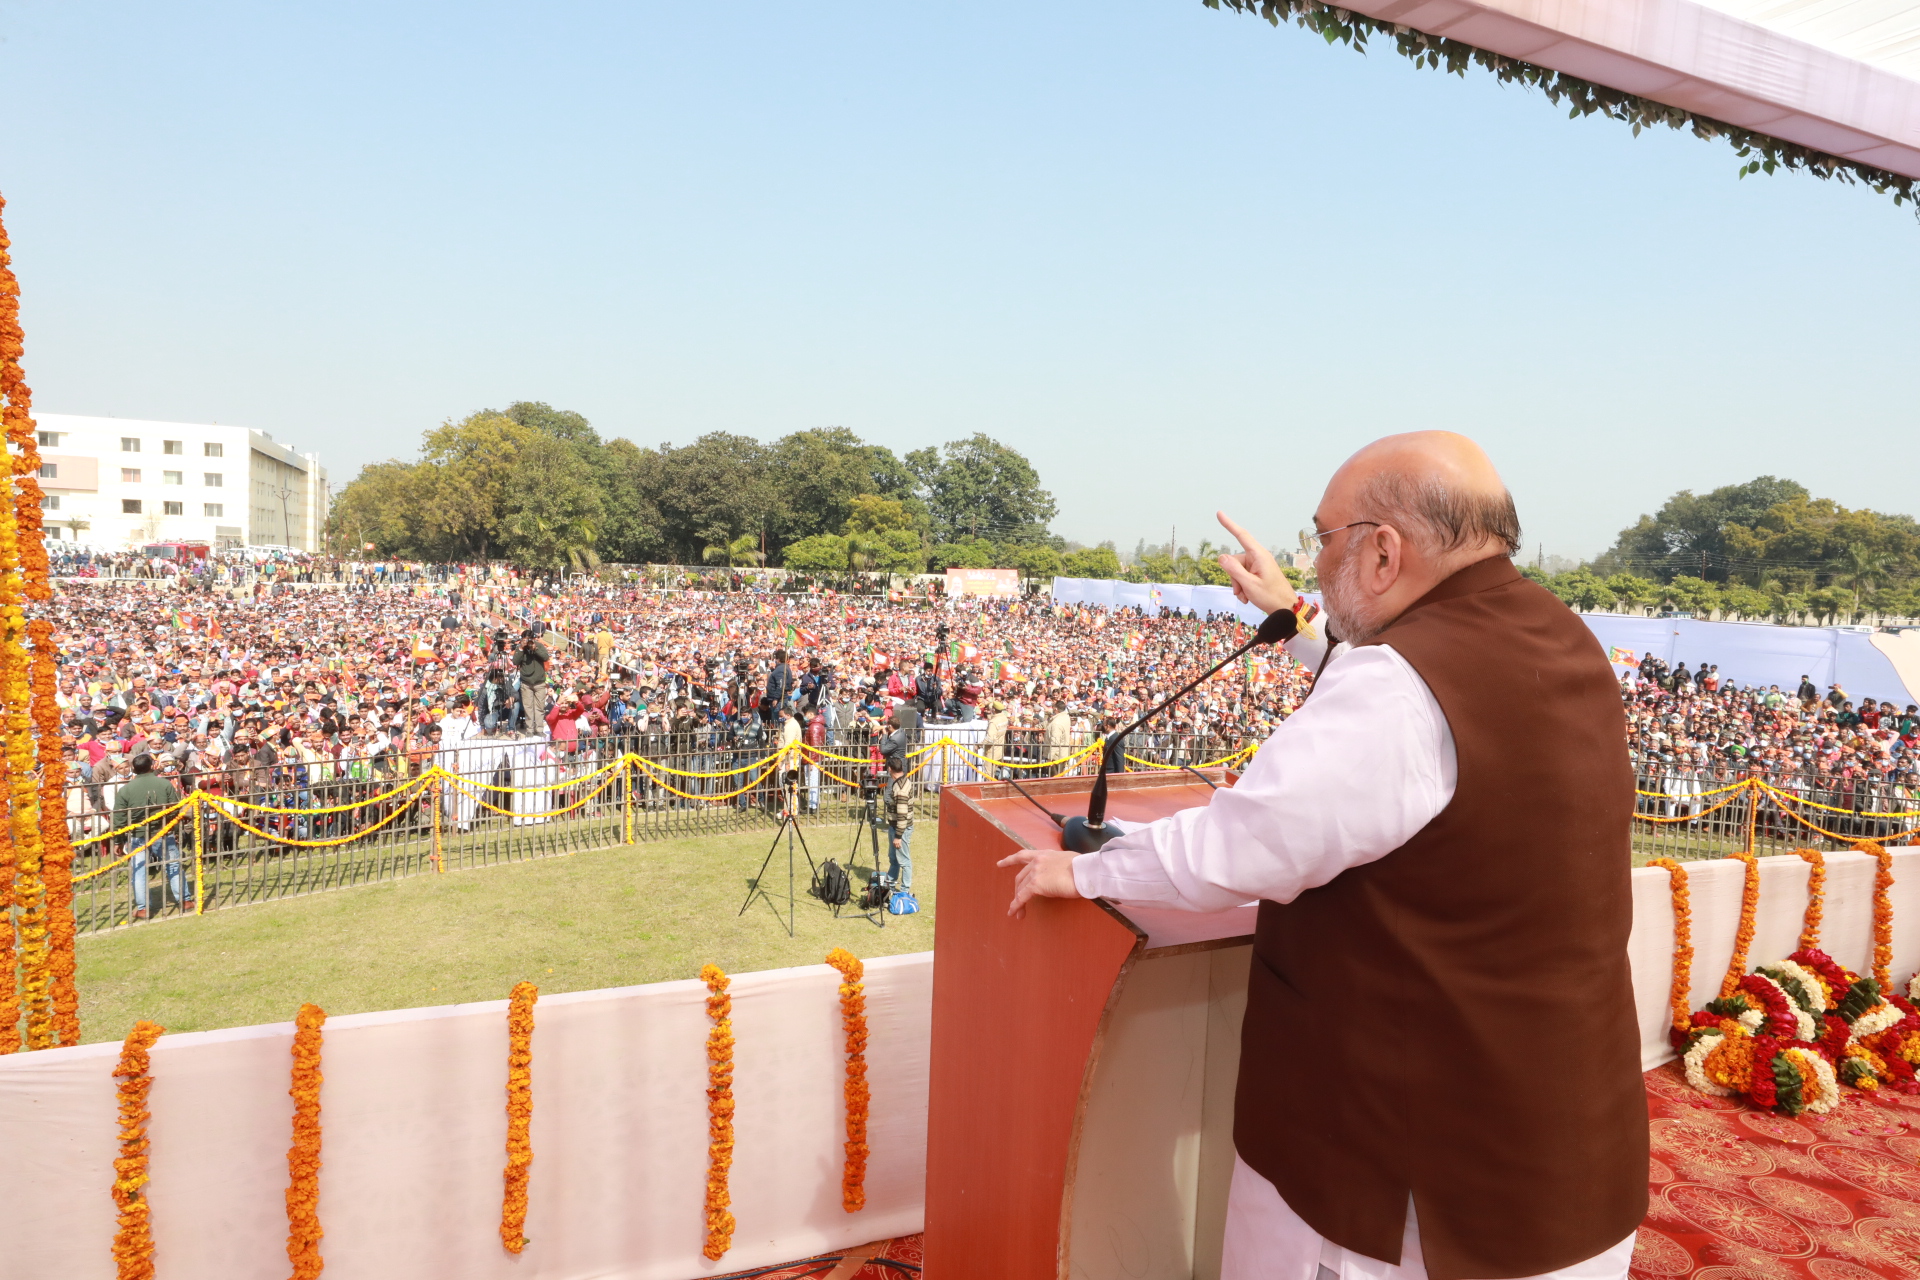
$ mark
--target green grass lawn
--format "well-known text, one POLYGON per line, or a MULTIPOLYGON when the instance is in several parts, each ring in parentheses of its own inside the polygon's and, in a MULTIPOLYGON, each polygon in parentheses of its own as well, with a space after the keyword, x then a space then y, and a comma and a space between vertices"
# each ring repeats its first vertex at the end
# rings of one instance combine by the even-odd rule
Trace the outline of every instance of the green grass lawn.
MULTIPOLYGON (((915 825, 913 848, 919 915, 887 917, 884 930, 856 917, 836 918, 806 895, 807 864, 798 853, 794 939, 764 901, 736 915, 772 838, 770 830, 614 847, 491 868, 428 875, 151 923, 79 939, 77 970, 85 1041, 119 1040, 140 1017, 180 1032, 290 1020, 304 1000, 334 1015, 502 998, 523 978, 553 993, 695 977, 706 962, 739 972, 819 962, 837 944, 864 958, 932 949, 937 823, 923 819, 915 825)), ((845 861, 852 827, 805 828, 815 858, 845 861)), ((785 892, 784 843, 768 876, 785 892)))

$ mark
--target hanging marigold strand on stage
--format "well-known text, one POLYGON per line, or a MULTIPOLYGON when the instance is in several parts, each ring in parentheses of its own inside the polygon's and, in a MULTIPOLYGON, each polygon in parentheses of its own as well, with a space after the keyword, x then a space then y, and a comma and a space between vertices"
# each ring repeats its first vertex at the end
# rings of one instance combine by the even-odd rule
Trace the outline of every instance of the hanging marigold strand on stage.
POLYGON ((1872 976, 1884 997, 1893 990, 1891 977, 1893 908, 1890 894, 1893 884, 1891 856, 1883 846, 1873 841, 1860 841, 1853 845, 1854 850, 1874 856, 1878 862, 1873 893, 1873 939, 1872 976))
POLYGON ((712 1024, 707 1043, 709 1066, 709 1164, 705 1201, 706 1236, 702 1254, 710 1260, 718 1260, 729 1250, 735 1223, 730 1207, 729 1177, 734 1145, 734 1102, 732 1087, 734 1042, 730 1024, 731 999, 727 993, 731 979, 716 966, 710 964, 702 967, 700 976, 710 992, 706 1008, 712 1024))
POLYGON ((1732 958, 1720 989, 1720 998, 1725 999, 1731 997, 1745 975, 1751 943, 1755 934, 1759 893, 1759 861, 1750 851, 1726 855, 1744 863, 1744 876, 1740 914, 1732 958))
POLYGON ((532 1158, 530 1123, 533 1105, 531 1090, 531 1039, 534 1027, 534 1006, 538 996, 538 986, 524 980, 513 987, 508 1014, 509 1048, 506 1111, 508 1119, 503 1203, 500 1233, 504 1247, 511 1253, 521 1254, 528 1242, 524 1234, 532 1158))
POLYGON ((144 1188, 148 1181, 149 1152, 147 1099, 151 1088, 149 1051, 165 1029, 152 1021, 138 1021, 123 1043, 123 1050, 113 1075, 121 1083, 117 1086, 119 1121, 119 1153, 114 1162, 115 1178, 112 1189, 118 1224, 112 1248, 118 1280, 153 1280, 154 1268, 150 1212, 144 1188))
POLYGON ((289 1094, 294 1099, 293 1140, 288 1152, 289 1183, 285 1196, 288 1226, 287 1253, 292 1268, 290 1280, 316 1280, 325 1266, 319 1248, 323 1235, 318 1210, 322 1141, 320 1113, 322 1030, 327 1015, 314 1004, 302 1004, 296 1019, 296 1031, 292 1048, 293 1064, 289 1094))
POLYGON ((1822 851, 1810 847, 1793 851, 1801 858, 1810 864, 1808 902, 1803 919, 1803 928, 1798 941, 1798 950, 1811 950, 1817 947, 1823 917, 1826 870, 1822 851))
POLYGON ((1693 955, 1688 874, 1682 865, 1670 858, 1655 858, 1646 865, 1666 869, 1669 875, 1674 919, 1674 944, 1673 969, 1670 990, 1671 1025, 1677 1034, 1684 1035, 1691 1022, 1691 966, 1693 955))
POLYGON ((843 1209, 851 1214, 865 1208, 864 1180, 868 1158, 867 1129, 870 1100, 865 1057, 868 1034, 864 993, 864 963, 843 948, 835 948, 826 955, 826 963, 843 974, 839 989, 846 1046, 846 1078, 844 1087, 846 1136, 843 1175, 843 1209))

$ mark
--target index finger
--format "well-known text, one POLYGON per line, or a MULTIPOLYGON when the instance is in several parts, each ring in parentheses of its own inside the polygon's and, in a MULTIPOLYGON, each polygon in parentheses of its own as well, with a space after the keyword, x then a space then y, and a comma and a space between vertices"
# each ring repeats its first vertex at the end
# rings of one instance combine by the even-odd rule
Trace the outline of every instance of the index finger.
POLYGON ((1222 511, 1216 511, 1216 517, 1220 524, 1248 551, 1264 554, 1265 548, 1251 535, 1222 511))

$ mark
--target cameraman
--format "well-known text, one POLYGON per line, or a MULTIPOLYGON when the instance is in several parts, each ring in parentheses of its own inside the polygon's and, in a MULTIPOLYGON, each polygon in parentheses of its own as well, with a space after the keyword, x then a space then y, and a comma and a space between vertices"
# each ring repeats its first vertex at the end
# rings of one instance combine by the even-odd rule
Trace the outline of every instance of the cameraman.
POLYGON ((766 693, 760 702, 760 719, 772 724, 777 716, 783 716, 787 707, 787 695, 793 692, 793 668, 787 665, 787 651, 777 648, 774 652, 774 669, 766 675, 766 693))
POLYGON ((539 639, 536 630, 529 628, 523 632, 515 660, 518 670, 522 721, 529 729, 537 732, 537 727, 545 723, 549 692, 548 687, 547 665, 551 658, 550 652, 539 639))
POLYGON ((930 719, 941 715, 943 711, 943 697, 941 684, 933 660, 923 662, 923 669, 915 684, 915 701, 919 704, 923 717, 930 719))

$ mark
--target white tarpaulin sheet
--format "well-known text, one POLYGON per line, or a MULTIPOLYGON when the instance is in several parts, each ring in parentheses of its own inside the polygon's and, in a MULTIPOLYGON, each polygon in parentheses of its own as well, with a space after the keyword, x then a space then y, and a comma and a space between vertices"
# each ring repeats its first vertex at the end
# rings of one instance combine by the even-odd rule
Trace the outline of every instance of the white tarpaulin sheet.
MULTIPOLYGON (((1801 627, 1601 614, 1580 614, 1604 648, 1630 650, 1636 660, 1649 653, 1673 666, 1683 660, 1692 670, 1704 663, 1718 664, 1722 676, 1744 686, 1777 684, 1791 696, 1805 674, 1823 695, 1836 682, 1856 701, 1867 696, 1903 705, 1920 702, 1920 634, 1866 633, 1830 627, 1801 627)), ((1235 601, 1230 588, 1055 578, 1052 597, 1061 604, 1139 605, 1150 613, 1162 606, 1235 616, 1252 626, 1264 617, 1258 609, 1235 601)))

